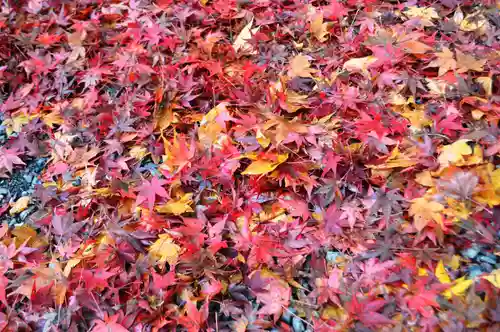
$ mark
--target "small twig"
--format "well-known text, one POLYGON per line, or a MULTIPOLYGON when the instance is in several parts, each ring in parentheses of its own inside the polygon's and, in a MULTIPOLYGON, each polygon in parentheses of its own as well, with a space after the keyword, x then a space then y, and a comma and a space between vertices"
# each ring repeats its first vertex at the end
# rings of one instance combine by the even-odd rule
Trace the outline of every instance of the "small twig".
POLYGON ((430 251, 437 251, 445 249, 443 248, 414 248, 396 247, 390 247, 391 250, 397 250, 420 251, 425 251, 423 250, 430 251))
POLYGON ((308 326, 312 328, 314 328, 314 326, 307 321, 298 316, 291 311, 283 305, 282 304, 282 308, 286 310, 293 316, 297 318, 303 322, 308 326))
POLYGON ((469 200, 477 205, 479 205, 483 210, 487 212, 491 215, 493 215, 493 211, 491 210, 481 203, 472 198, 469 198, 469 200))
POLYGON ((447 136, 443 134, 437 133, 428 133, 422 132, 424 133, 417 133, 413 135, 417 137, 430 136, 439 137, 447 140, 450 141, 450 138, 447 136))
POLYGON ((360 10, 360 8, 359 6, 353 18, 353 20, 352 20, 350 25, 349 28, 351 28, 355 22, 357 18, 357 16, 360 10))
POLYGON ((318 308, 318 305, 312 304, 298 300, 291 299, 291 302, 297 303, 303 305, 313 308, 318 308))

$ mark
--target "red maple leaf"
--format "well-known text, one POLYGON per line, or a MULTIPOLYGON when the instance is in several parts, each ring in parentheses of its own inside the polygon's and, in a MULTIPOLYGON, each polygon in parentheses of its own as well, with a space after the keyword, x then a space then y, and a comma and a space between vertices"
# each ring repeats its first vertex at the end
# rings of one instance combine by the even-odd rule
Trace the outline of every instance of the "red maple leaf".
POLYGON ((94 332, 106 332, 110 331, 119 332, 124 332, 129 330, 122 325, 117 321, 120 319, 120 315, 116 314, 112 316, 107 317, 109 315, 105 314, 104 320, 95 320, 96 325, 94 327, 91 331, 94 332))
POLYGON ((433 307, 439 308, 439 305, 436 300, 439 293, 440 293, 447 288, 447 285, 439 284, 432 284, 430 287, 426 286, 430 280, 429 277, 423 277, 416 281, 409 289, 412 294, 406 296, 407 306, 411 311, 414 316, 414 311, 418 311, 423 317, 431 317, 434 313, 433 307))
POLYGON ((165 189, 162 186, 168 183, 168 181, 160 179, 156 177, 153 177, 150 182, 144 179, 143 182, 137 189, 139 190, 136 201, 136 206, 138 206, 142 203, 147 200, 148 202, 148 208, 152 211, 154 206, 156 195, 166 198, 169 198, 169 196, 165 189))
POLYGON ((452 114, 450 115, 440 119, 436 117, 434 118, 436 131, 438 132, 442 132, 444 134, 448 136, 453 136, 454 134, 453 130, 454 131, 465 131, 466 129, 462 126, 462 122, 458 115, 456 114, 452 114))
POLYGON ((372 300, 374 301, 367 300, 360 303, 355 295, 352 297, 352 301, 346 304, 347 309, 354 317, 362 323, 367 326, 375 326, 385 324, 392 324, 393 321, 381 314, 377 312, 379 310, 388 302, 384 300, 372 300))
POLYGON ((25 163, 17 156, 21 154, 21 152, 17 149, 8 149, 4 147, 0 148, 0 172, 1 172, 6 169, 9 173, 13 173, 12 172, 14 165, 25 165, 25 163))
POLYGON ((203 325, 207 319, 209 314, 208 305, 206 301, 198 311, 197 307, 194 301, 187 301, 185 307, 186 311, 186 315, 179 318, 178 322, 186 328, 188 332, 200 331, 203 325))

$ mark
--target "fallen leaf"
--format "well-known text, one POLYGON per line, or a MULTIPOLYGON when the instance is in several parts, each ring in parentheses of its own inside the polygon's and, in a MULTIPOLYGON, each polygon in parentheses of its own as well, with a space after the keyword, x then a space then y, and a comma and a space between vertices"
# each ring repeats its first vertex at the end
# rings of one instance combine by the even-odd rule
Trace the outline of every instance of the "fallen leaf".
POLYGON ((216 141, 220 134, 224 132, 225 122, 231 119, 227 107, 227 103, 219 103, 213 108, 205 115, 203 117, 200 123, 200 126, 198 130, 198 134, 200 142, 207 148, 213 145, 216 141))
POLYGON ((420 173, 418 173, 415 177, 415 181, 421 185, 429 187, 433 187, 434 185, 434 179, 433 179, 430 171, 424 171, 420 173))
POLYGON ((310 67, 309 58, 303 55, 297 55, 291 59, 289 67, 288 76, 292 78, 295 77, 306 77, 311 78, 312 74, 316 72, 317 71, 311 68, 310 67))
POLYGON ((328 29, 328 24, 323 22, 323 14, 321 13, 317 13, 319 14, 314 15, 311 21, 310 28, 310 30, 313 35, 317 40, 321 42, 325 42, 328 38, 327 39, 328 32, 327 27, 328 29))
POLYGON ((173 214, 178 216, 184 213, 193 212, 193 209, 191 208, 192 200, 192 193, 187 193, 178 199, 169 200, 166 204, 157 206, 155 209, 158 213, 173 214))
POLYGON ((260 175, 268 173, 275 169, 281 164, 287 160, 288 156, 287 154, 281 154, 276 156, 276 161, 270 160, 259 159, 252 162, 242 173, 244 175, 260 175))
POLYGON ((440 19, 440 17, 436 11, 436 9, 432 7, 427 7, 409 6, 404 12, 405 15, 411 18, 419 18, 431 21, 431 20, 436 19, 440 19))
POLYGON ((31 198, 28 196, 24 196, 20 198, 12 205, 12 206, 9 212, 11 216, 19 213, 25 210, 28 206, 30 202, 31 198))
POLYGON ((445 268, 442 260, 440 260, 437 265, 436 267, 435 274, 439 281, 446 284, 451 283, 451 280, 445 268))
POLYGON ((468 145, 469 140, 462 139, 455 142, 449 145, 442 146, 441 152, 438 158, 439 163, 443 166, 447 166, 451 164, 454 164, 465 161, 464 156, 468 156, 472 154, 472 148, 468 145))
POLYGON ((491 77, 479 77, 475 80, 480 84, 481 84, 486 94, 486 96, 491 96, 492 94, 493 85, 493 81, 491 77))
POLYGON ((409 40, 404 42, 400 43, 400 45, 407 53, 416 54, 423 54, 427 52, 432 50, 433 48, 421 42, 414 40, 409 40))
POLYGON ((366 75, 368 74, 368 69, 370 65, 377 61, 377 58, 373 56, 366 56, 368 57, 350 59, 350 60, 346 61, 343 66, 343 69, 349 71, 359 71, 366 75))
POLYGON ((469 71, 469 70, 481 72, 487 60, 486 59, 482 59, 478 60, 472 55, 463 53, 457 49, 456 51, 457 61, 457 72, 459 73, 463 73, 469 71))
POLYGON ((409 210, 409 214, 414 217, 414 225, 418 231, 422 231, 425 227, 430 221, 434 221, 441 226, 443 223, 443 219, 441 213, 444 209, 444 206, 438 202, 430 201, 425 197, 421 197, 412 200, 412 203, 409 210))
POLYGON ((483 15, 475 13, 476 14, 470 14, 465 17, 461 22, 460 25, 460 29, 463 31, 467 31, 467 32, 479 30, 487 24, 487 21, 483 15))
POLYGON ((496 288, 500 288, 500 269, 496 269, 488 275, 481 277, 484 279, 485 279, 495 286, 496 288))
POLYGON ((439 67, 438 76, 442 76, 447 72, 450 70, 455 70, 457 66, 457 63, 452 52, 447 47, 443 47, 442 52, 434 53, 437 57, 437 59, 432 61, 428 66, 431 67, 439 67))
POLYGON ((451 299, 452 295, 459 296, 464 296, 465 293, 468 289, 474 282, 473 280, 466 280, 464 276, 460 278, 455 280, 452 287, 448 290, 446 290, 443 294, 447 299, 451 299))
POLYGON ((242 29, 236 38, 233 44, 233 47, 236 52, 240 51, 245 52, 251 54, 256 54, 257 50, 248 42, 252 37, 259 29, 258 27, 252 29, 253 21, 253 17, 248 24, 242 29))
POLYGON ((172 237, 168 234, 160 234, 158 238, 148 249, 151 256, 155 259, 161 264, 168 262, 172 266, 176 264, 178 259, 179 254, 181 249, 178 245, 174 243, 172 237))

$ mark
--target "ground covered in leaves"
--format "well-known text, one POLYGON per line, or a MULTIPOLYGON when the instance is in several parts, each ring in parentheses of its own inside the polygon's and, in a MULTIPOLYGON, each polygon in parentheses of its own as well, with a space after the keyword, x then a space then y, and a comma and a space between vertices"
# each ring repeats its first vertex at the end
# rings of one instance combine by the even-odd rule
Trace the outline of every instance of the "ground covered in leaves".
POLYGON ((4 0, 0 13, 0 318, 1 331, 265 331, 499 331, 500 128, 500 21, 495 1, 417 1, 337 0, 326 1, 272 0, 245 1, 223 0, 80 0, 4 0))

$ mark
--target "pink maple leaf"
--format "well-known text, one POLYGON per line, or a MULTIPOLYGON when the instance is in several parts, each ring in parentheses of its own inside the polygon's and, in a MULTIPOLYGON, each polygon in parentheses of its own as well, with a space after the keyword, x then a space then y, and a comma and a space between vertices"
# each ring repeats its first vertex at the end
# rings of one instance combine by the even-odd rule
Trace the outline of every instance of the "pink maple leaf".
POLYGON ((21 152, 17 149, 8 149, 4 147, 0 148, 0 171, 6 170, 10 173, 12 174, 12 172, 14 165, 25 165, 25 163, 17 156, 21 154, 21 152))
POLYGON ((165 189, 162 186, 168 183, 168 181, 160 179, 156 177, 153 177, 150 182, 146 180, 137 188, 139 191, 136 201, 136 206, 138 206, 143 202, 147 200, 148 202, 148 208, 152 211, 154 206, 156 195, 166 198, 169 198, 169 196, 165 189))

